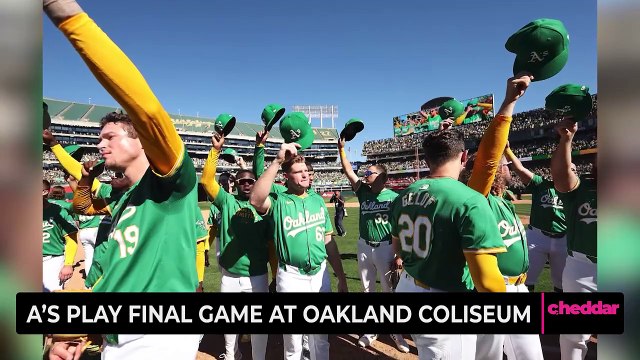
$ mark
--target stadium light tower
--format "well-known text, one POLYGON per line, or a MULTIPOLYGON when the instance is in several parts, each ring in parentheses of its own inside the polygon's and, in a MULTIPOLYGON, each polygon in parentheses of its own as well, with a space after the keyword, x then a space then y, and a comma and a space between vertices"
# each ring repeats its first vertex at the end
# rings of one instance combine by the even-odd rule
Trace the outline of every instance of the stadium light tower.
POLYGON ((331 119, 331 128, 335 128, 335 121, 338 117, 338 105, 293 105, 292 107, 293 111, 297 112, 301 112, 305 114, 311 122, 314 119, 320 119, 320 128, 324 128, 324 119, 331 119))

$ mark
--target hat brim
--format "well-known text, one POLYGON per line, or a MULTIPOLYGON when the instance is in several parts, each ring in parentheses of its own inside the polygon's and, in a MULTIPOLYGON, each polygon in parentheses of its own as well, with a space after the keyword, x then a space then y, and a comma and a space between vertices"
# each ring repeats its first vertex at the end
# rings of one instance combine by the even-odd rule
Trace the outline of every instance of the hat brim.
POLYGON ((275 113, 273 118, 265 125, 265 130, 270 131, 273 126, 281 119, 285 112, 285 110, 286 109, 282 108, 275 113))
POLYGON ((528 55, 522 56, 516 56, 513 67, 514 76, 523 71, 530 72, 534 77, 532 81, 539 81, 548 79, 556 75, 563 69, 567 62, 568 58, 568 50, 566 49, 553 59, 541 67, 533 70, 529 68, 528 61, 529 60, 528 55))
POLYGON ((235 155, 231 154, 221 154, 220 153, 219 158, 226 161, 227 162, 231 163, 235 163, 236 158, 235 155))
POLYGON ((453 97, 438 97, 430 100, 426 102, 421 106, 421 110, 430 110, 436 108, 438 108, 447 101, 454 99, 453 97))
POLYGON ((364 128, 364 124, 362 122, 358 121, 354 121, 353 123, 347 124, 340 134, 340 137, 345 139, 346 141, 350 141, 354 139, 357 133, 361 132, 364 128))
POLYGON ((76 150, 76 151, 71 154, 70 154, 73 158, 79 162, 81 162, 83 156, 85 152, 85 149, 81 147, 76 150))

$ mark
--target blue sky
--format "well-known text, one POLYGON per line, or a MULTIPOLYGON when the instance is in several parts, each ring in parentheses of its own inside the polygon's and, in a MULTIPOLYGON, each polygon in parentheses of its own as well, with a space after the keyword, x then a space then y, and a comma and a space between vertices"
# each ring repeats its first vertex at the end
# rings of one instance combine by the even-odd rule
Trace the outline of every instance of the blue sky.
MULTIPOLYGON (((597 93, 597 20, 595 0, 477 1, 338 1, 250 1, 186 0, 175 2, 110 0, 106 1, 80 1, 81 6, 128 55, 142 72, 168 112, 214 117, 223 112, 233 113, 240 121, 259 122, 262 108, 268 103, 277 102, 287 106, 299 104, 338 104, 340 116, 336 125, 339 131, 349 118, 356 117, 364 120, 366 127, 350 144, 352 159, 357 160, 364 140, 392 137, 392 117, 417 110, 424 101, 439 96, 450 96, 463 99, 494 92, 497 107, 502 100, 506 81, 511 74, 514 55, 505 50, 504 43, 513 32, 534 19, 545 17, 563 21, 571 36, 569 61, 561 73, 550 79, 535 83, 516 107, 521 111, 543 106, 545 97, 553 88, 568 82, 583 83, 597 93)), ((43 33, 43 96, 64 100, 118 106, 93 77, 79 57, 58 30, 44 16, 43 33)))

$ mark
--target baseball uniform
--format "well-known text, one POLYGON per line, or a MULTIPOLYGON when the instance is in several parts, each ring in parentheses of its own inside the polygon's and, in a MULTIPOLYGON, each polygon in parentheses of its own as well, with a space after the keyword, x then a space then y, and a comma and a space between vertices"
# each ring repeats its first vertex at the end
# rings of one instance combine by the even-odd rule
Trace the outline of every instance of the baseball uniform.
MULTIPOLYGON (((395 292, 464 292, 473 291, 474 285, 464 256, 465 252, 498 254, 506 251, 497 228, 486 198, 453 178, 442 177, 419 180, 400 193, 392 204, 390 213, 391 235, 399 239, 404 270, 395 292)), ((446 358, 455 359, 473 359, 475 355, 475 335, 455 335, 411 334, 417 346, 420 359, 446 358)))
MULTIPOLYGON (((529 267, 527 240, 524 227, 516 212, 513 204, 501 196, 489 194, 487 199, 493 215, 495 224, 500 234, 507 252, 497 254, 498 266, 504 278, 507 292, 528 292, 525 282, 527 271, 529 267)), ((498 335, 490 334, 477 334, 476 353, 484 359, 492 359, 501 360, 504 352, 509 360, 524 359, 532 359, 539 360, 543 359, 543 357, 539 335, 524 334, 498 335)))
MULTIPOLYGON (((60 23, 59 27, 99 81, 129 115, 150 165, 143 175, 115 203, 112 213, 112 225, 104 259, 104 272, 93 288, 93 292, 194 292, 198 285, 196 267, 196 231, 193 221, 196 217, 197 191, 197 179, 194 166, 169 116, 157 99, 136 67, 86 13, 77 13, 60 23)), ((102 356, 104 360, 119 359, 162 358, 195 358, 198 349, 199 335, 185 335, 163 336, 138 334, 134 335, 107 335, 102 356)))
MULTIPOLYGON (((329 273, 326 267, 327 252, 325 246, 325 236, 334 233, 327 208, 322 197, 314 193, 309 193, 299 196, 286 192, 269 194, 271 205, 267 213, 272 224, 273 234, 279 265, 276 281, 278 292, 331 292, 329 273)), ((284 334, 283 340, 285 359, 290 360, 300 360, 302 353, 302 335, 294 335, 284 334)), ((313 359, 328 359, 329 353, 329 344, 326 339, 327 335, 309 335, 311 355, 313 359)))
POLYGON ((532 203, 530 217, 530 223, 526 232, 528 241, 530 266, 527 275, 526 286, 534 286, 548 259, 550 264, 553 287, 562 290, 562 274, 565 264, 567 255, 566 232, 566 223, 562 200, 559 199, 558 194, 554 187, 553 182, 545 179, 538 175, 534 175, 527 188, 532 194, 532 203))
POLYGON ((55 203, 49 202, 47 206, 43 207, 43 220, 42 224, 43 230, 43 243, 42 247, 43 255, 43 291, 46 292, 63 289, 63 284, 60 283, 59 277, 60 271, 64 265, 70 265, 74 262, 75 250, 72 255, 65 253, 65 249, 66 241, 73 241, 64 238, 77 232, 77 228, 73 219, 67 211, 55 203))
MULTIPOLYGON (((596 178, 591 175, 580 176, 580 181, 576 188, 570 192, 557 194, 563 202, 566 216, 567 232, 567 243, 568 255, 562 278, 563 290, 567 292, 597 292, 597 185, 596 178)), ((563 359, 580 360, 586 356, 587 350, 586 343, 591 334, 562 334, 560 338, 561 355, 563 359)))

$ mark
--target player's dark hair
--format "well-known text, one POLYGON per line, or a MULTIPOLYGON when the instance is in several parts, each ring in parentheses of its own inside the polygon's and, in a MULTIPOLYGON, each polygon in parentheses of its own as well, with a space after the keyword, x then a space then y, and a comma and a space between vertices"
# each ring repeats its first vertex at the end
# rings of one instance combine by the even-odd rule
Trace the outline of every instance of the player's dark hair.
POLYGON ((48 180, 44 179, 43 180, 43 186, 45 190, 50 190, 51 186, 50 182, 48 180))
POLYGON ((307 169, 309 172, 313 172, 314 170, 312 164, 308 162, 306 162, 307 169))
POLYGON ((383 164, 378 163, 373 165, 372 165, 377 171, 380 174, 377 176, 381 176, 386 182, 386 180, 388 176, 388 172, 387 167, 383 164))
POLYGON ((116 112, 110 112, 101 119, 100 126, 101 130, 106 124, 110 123, 121 124, 128 135, 132 138, 136 138, 138 137, 134 127, 131 118, 127 114, 116 112))
POLYGON ((289 173, 293 164, 300 163, 305 163, 305 158, 301 155, 296 155, 292 157, 283 162, 281 166, 284 173, 289 173))
POLYGON ((50 191, 48 197, 50 199, 60 200, 64 200, 65 198, 65 191, 63 187, 61 186, 53 186, 50 191))
POLYGON ((256 179, 255 175, 252 170, 246 169, 241 169, 236 173, 235 178, 236 180, 242 178, 244 174, 249 174, 251 178, 256 179))
POLYGON ((426 160, 430 168, 435 168, 440 167, 458 156, 462 152, 465 150, 464 143, 464 139, 462 133, 454 129, 449 129, 445 130, 440 130, 429 133, 424 137, 422 145, 426 160))

